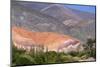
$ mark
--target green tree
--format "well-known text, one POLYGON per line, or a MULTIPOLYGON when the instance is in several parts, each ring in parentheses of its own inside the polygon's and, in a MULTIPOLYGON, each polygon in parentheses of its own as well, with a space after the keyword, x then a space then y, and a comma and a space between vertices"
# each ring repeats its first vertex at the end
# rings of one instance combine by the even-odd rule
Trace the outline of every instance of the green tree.
POLYGON ((96 45, 96 40, 94 39, 88 38, 90 39, 87 39, 86 46, 85 50, 86 49, 89 56, 92 57, 96 58, 96 50, 95 43, 96 45))

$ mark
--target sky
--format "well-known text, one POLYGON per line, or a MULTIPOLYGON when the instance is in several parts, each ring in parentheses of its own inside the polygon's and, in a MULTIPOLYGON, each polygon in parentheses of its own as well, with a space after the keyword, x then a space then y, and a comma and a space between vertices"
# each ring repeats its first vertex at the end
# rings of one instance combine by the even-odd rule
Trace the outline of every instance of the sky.
POLYGON ((97 7, 93 6, 81 5, 64 5, 65 7, 69 7, 73 9, 76 9, 82 11, 93 13, 95 13, 95 8, 97 7))
MULTIPOLYGON (((70 4, 64 4, 65 7, 67 7, 78 10, 87 12, 94 13, 95 13, 95 6, 82 5, 78 5, 70 4)), ((21 3, 25 5, 35 6, 36 7, 36 5, 40 7, 37 7, 38 8, 43 6, 43 4, 45 5, 49 3, 35 3, 33 1, 33 5, 32 3, 25 2, 27 3, 23 2, 25 3, 21 3)), ((62 5, 63 5, 63 4, 62 3, 62 5)))

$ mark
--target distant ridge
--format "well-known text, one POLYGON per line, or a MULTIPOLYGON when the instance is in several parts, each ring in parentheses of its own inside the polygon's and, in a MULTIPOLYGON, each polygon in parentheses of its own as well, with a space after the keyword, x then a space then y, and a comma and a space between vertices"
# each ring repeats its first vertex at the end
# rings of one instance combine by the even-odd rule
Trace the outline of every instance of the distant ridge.
POLYGON ((76 38, 83 42, 83 43, 87 41, 88 36, 92 38, 95 38, 95 14, 90 13, 77 10, 69 8, 70 7, 64 7, 63 5, 57 4, 48 4, 42 3, 43 7, 39 8, 40 4, 38 3, 31 3, 31 5, 27 5, 30 3, 26 4, 22 4, 25 2, 16 2, 18 3, 13 2, 12 5, 11 9, 12 15, 11 14, 12 27, 15 26, 20 27, 26 29, 30 31, 37 32, 52 32, 64 34, 66 35, 67 34, 76 38), (32 8, 32 5, 36 5, 34 6, 32 8), (37 10, 36 8, 37 6, 37 10))

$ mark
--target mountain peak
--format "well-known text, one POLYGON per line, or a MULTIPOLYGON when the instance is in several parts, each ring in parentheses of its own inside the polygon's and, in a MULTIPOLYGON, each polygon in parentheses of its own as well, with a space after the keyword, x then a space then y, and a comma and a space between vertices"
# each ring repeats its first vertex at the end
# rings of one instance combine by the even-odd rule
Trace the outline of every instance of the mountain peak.
POLYGON ((63 6, 64 5, 55 4, 51 4, 53 5, 50 5, 42 9, 41 10, 42 13, 52 16, 55 18, 60 19, 58 18, 62 19, 59 21, 64 21, 68 19, 70 19, 81 20, 81 18, 75 13, 74 12, 71 8, 63 6))
POLYGON ((53 7, 59 8, 63 7, 61 5, 57 4, 51 4, 53 5, 48 5, 48 6, 42 9, 41 8, 41 12, 53 7))

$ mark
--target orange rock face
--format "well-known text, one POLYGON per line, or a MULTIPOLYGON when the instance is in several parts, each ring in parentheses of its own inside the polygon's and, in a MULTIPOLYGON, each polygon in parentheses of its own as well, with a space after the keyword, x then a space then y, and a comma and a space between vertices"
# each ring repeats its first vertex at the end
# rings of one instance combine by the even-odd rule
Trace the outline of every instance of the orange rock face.
POLYGON ((70 36, 56 33, 52 32, 33 32, 17 27, 13 27, 12 30, 12 39, 15 47, 17 47, 19 49, 23 49, 27 51, 31 51, 32 48, 37 49, 41 47, 42 48, 42 47, 45 49, 42 49, 45 53, 46 51, 46 50, 50 51, 54 51, 58 52, 56 51, 63 52, 75 51, 79 48, 80 44, 80 41, 70 36))

